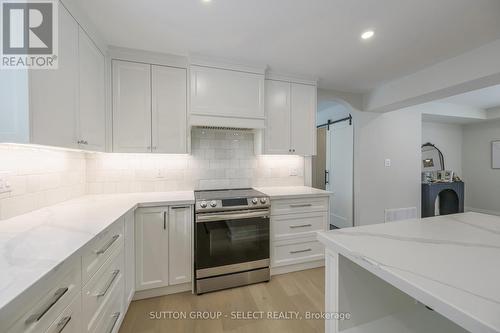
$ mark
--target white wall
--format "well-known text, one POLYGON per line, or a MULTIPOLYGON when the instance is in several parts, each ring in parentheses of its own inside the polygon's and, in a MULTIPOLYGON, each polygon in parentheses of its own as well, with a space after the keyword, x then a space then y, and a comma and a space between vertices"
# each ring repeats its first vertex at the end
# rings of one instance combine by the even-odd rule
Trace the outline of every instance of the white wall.
POLYGON ((46 148, 0 144, 0 176, 10 182, 13 192, 0 194, 0 220, 25 213, 83 195, 85 191, 85 176, 86 162, 84 153, 46 148))
POLYGON ((491 141, 496 140, 500 140, 500 120, 496 120, 477 124, 472 124, 464 126, 463 137, 463 170, 466 189, 466 205, 468 209, 492 213, 500 215, 500 169, 492 169, 491 156, 491 141))
POLYGON ((420 215, 421 189, 420 183, 421 177, 421 114, 420 110, 409 108, 383 114, 379 114, 364 112, 357 112, 355 132, 356 139, 355 148, 355 225, 363 225, 379 223, 383 223, 385 219, 385 209, 416 207, 420 215), (391 159, 392 167, 385 167, 385 159, 391 159))
MULTIPOLYGON (((429 142, 435 144, 442 152, 444 156, 446 170, 453 170, 458 176, 462 177, 463 174, 462 169, 462 156, 463 134, 463 129, 461 125, 457 124, 450 124, 424 121, 422 125, 422 144, 429 142)), ((419 165, 422 166, 422 161, 419 165)))
POLYGON ((329 101, 342 101, 351 106, 350 112, 353 117, 354 141, 354 226, 382 223, 385 221, 385 209, 417 207, 417 211, 420 212, 421 191, 420 187, 421 175, 421 150, 422 122, 421 115, 424 109, 418 108, 409 108, 383 114, 364 112, 360 111, 361 97, 357 95, 345 95, 334 91, 318 90, 318 104, 325 103, 329 101), (390 158, 393 165, 389 168, 384 167, 386 158, 390 158))

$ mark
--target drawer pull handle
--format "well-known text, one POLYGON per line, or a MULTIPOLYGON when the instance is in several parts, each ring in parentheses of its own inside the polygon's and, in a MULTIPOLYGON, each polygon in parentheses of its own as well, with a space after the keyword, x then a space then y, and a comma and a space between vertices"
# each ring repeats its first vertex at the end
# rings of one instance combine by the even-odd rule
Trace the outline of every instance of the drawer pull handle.
POLYGON ((310 207, 313 205, 310 203, 306 204, 291 204, 290 207, 293 208, 309 207, 310 207))
POLYGON ((113 244, 120 236, 121 235, 114 235, 104 246, 104 247, 99 250, 95 251, 96 256, 97 255, 101 255, 105 253, 113 244))
POLYGON ((119 318, 121 313, 120 312, 116 312, 111 316, 112 320, 109 330, 106 332, 110 333, 113 332, 114 329, 119 318))
POLYGON ((71 316, 66 316, 61 319, 57 325, 56 330, 57 333, 61 333, 66 327, 72 318, 71 316))
POLYGON ((100 297, 105 296, 113 283, 116 279, 120 272, 120 270, 114 270, 111 275, 110 279, 107 282, 103 290, 102 291, 95 294, 96 297, 100 297))
POLYGON ((31 324, 38 321, 56 304, 59 300, 69 289, 68 287, 64 287, 66 288, 61 288, 57 289, 55 293, 53 295, 41 309, 37 312, 28 317, 25 321, 25 324, 31 324))
POLYGON ((312 227, 312 224, 305 224, 303 225, 291 225, 290 228, 292 229, 299 228, 312 227))
POLYGON ((295 254, 309 252, 313 250, 310 248, 307 249, 294 251, 290 251, 290 254, 295 254))
POLYGON ((170 208, 174 210, 181 209, 186 209, 191 207, 189 206, 174 206, 176 207, 172 207, 170 208))

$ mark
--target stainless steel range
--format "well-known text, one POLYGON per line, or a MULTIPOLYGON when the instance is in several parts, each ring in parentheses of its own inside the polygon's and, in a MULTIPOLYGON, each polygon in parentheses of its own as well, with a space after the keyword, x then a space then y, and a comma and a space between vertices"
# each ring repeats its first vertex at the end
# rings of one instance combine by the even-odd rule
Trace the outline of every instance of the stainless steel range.
POLYGON ((243 189, 195 191, 195 272, 196 282, 195 289, 197 294, 244 285, 266 281, 270 280, 270 243, 270 200, 265 194, 249 188, 243 189))

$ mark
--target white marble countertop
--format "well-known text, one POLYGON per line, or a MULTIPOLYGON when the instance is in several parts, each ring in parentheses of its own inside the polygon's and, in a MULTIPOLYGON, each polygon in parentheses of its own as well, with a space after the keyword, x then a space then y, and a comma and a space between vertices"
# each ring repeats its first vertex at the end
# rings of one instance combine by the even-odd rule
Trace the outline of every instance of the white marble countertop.
POLYGON ((285 186, 283 187, 260 187, 254 188, 257 190, 268 195, 271 199, 290 198, 296 198, 312 196, 328 196, 333 193, 327 191, 305 186, 285 186))
POLYGON ((319 233, 318 238, 327 248, 344 256, 456 323, 473 332, 500 332, 500 217, 474 213, 465 213, 418 220, 404 221, 345 229, 319 233))
POLYGON ((161 204, 175 205, 194 204, 194 191, 177 192, 141 193, 85 196, 5 220, 0 221, 0 310, 6 305, 83 246, 97 235, 130 210, 138 207, 157 206, 161 204))

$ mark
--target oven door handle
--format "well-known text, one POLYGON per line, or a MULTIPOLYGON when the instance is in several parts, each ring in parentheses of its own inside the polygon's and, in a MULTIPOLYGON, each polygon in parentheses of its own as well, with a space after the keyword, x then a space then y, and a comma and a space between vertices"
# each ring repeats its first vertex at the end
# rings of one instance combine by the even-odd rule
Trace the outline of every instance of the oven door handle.
POLYGON ((269 209, 264 211, 253 212, 237 213, 228 213, 204 215, 197 215, 196 220, 197 223, 208 222, 214 222, 219 221, 232 220, 252 218, 269 218, 269 209))

